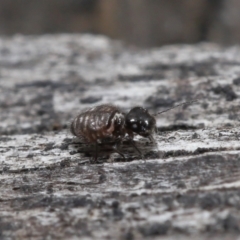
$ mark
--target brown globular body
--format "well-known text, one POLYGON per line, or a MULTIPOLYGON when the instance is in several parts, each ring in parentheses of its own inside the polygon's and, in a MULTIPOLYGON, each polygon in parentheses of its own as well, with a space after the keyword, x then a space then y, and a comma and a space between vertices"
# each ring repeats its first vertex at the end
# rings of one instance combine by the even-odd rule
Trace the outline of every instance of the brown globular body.
POLYGON ((71 124, 71 132, 83 142, 86 143, 101 143, 107 141, 111 141, 113 142, 123 138, 125 135, 125 116, 120 110, 120 109, 115 106, 111 105, 100 105, 89 109, 81 113, 75 118, 71 124))

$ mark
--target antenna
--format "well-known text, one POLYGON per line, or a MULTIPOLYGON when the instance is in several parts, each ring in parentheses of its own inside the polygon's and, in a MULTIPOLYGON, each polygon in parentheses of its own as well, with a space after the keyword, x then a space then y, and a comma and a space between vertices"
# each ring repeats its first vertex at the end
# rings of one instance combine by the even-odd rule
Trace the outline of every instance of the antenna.
POLYGON ((178 107, 181 106, 193 103, 194 102, 198 102, 198 98, 197 100, 194 100, 182 103, 175 106, 162 111, 157 113, 153 114, 153 116, 157 116, 157 115, 161 114, 170 110, 178 107))

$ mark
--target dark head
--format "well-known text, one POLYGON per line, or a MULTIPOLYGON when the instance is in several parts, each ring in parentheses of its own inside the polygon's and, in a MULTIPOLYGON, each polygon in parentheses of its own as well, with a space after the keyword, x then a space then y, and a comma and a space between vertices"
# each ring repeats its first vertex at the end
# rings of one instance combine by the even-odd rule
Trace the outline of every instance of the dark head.
POLYGON ((126 129, 130 130, 131 131, 144 137, 148 137, 152 135, 153 131, 154 130, 156 125, 156 121, 154 117, 148 113, 148 112, 145 108, 139 107, 133 107, 126 116, 125 119, 125 123, 126 129))

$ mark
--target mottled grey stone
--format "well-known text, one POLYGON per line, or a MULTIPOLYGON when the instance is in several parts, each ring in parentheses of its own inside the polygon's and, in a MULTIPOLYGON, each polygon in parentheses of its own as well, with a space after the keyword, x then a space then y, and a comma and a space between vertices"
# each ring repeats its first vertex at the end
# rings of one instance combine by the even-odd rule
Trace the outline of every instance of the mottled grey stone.
POLYGON ((202 233, 206 238, 224 239, 239 235, 240 224, 240 190, 239 100, 240 86, 236 81, 240 74, 240 47, 222 48, 213 44, 185 45, 176 45, 155 49, 142 50, 123 46, 102 36, 80 35, 64 35, 22 36, 18 35, 11 38, 0 38, 0 191, 0 236, 5 239, 71 239, 83 237, 87 239, 146 239, 144 237, 173 239, 177 237, 184 239, 200 238, 202 233), (112 103, 118 105, 125 112, 135 105, 146 106, 152 114, 185 101, 194 100, 198 101, 157 116, 157 125, 156 144, 149 143, 147 139, 136 137, 136 144, 143 151, 144 159, 140 158, 133 148, 126 142, 122 143, 121 150, 126 156, 125 160, 105 147, 101 149, 99 160, 96 164, 89 161, 93 153, 93 146, 80 144, 70 134, 68 126, 72 118, 82 110, 95 104, 112 103))

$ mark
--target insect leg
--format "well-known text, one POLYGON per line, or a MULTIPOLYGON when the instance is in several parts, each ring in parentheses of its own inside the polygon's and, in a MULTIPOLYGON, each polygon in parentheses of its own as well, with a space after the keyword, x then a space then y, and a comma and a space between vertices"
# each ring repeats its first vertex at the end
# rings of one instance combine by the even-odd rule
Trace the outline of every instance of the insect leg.
POLYGON ((94 162, 97 162, 98 156, 98 143, 95 143, 95 155, 94 162))
POLYGON ((151 135, 149 135, 148 139, 149 139, 151 143, 155 143, 156 142, 153 136, 151 135))
POLYGON ((118 146, 118 144, 114 144, 116 145, 112 146, 112 149, 122 157, 124 158, 124 161, 126 159, 123 153, 119 151, 118 146))
POLYGON ((143 156, 141 152, 137 146, 136 145, 133 139, 129 139, 129 140, 131 144, 139 154, 143 160, 143 156))

